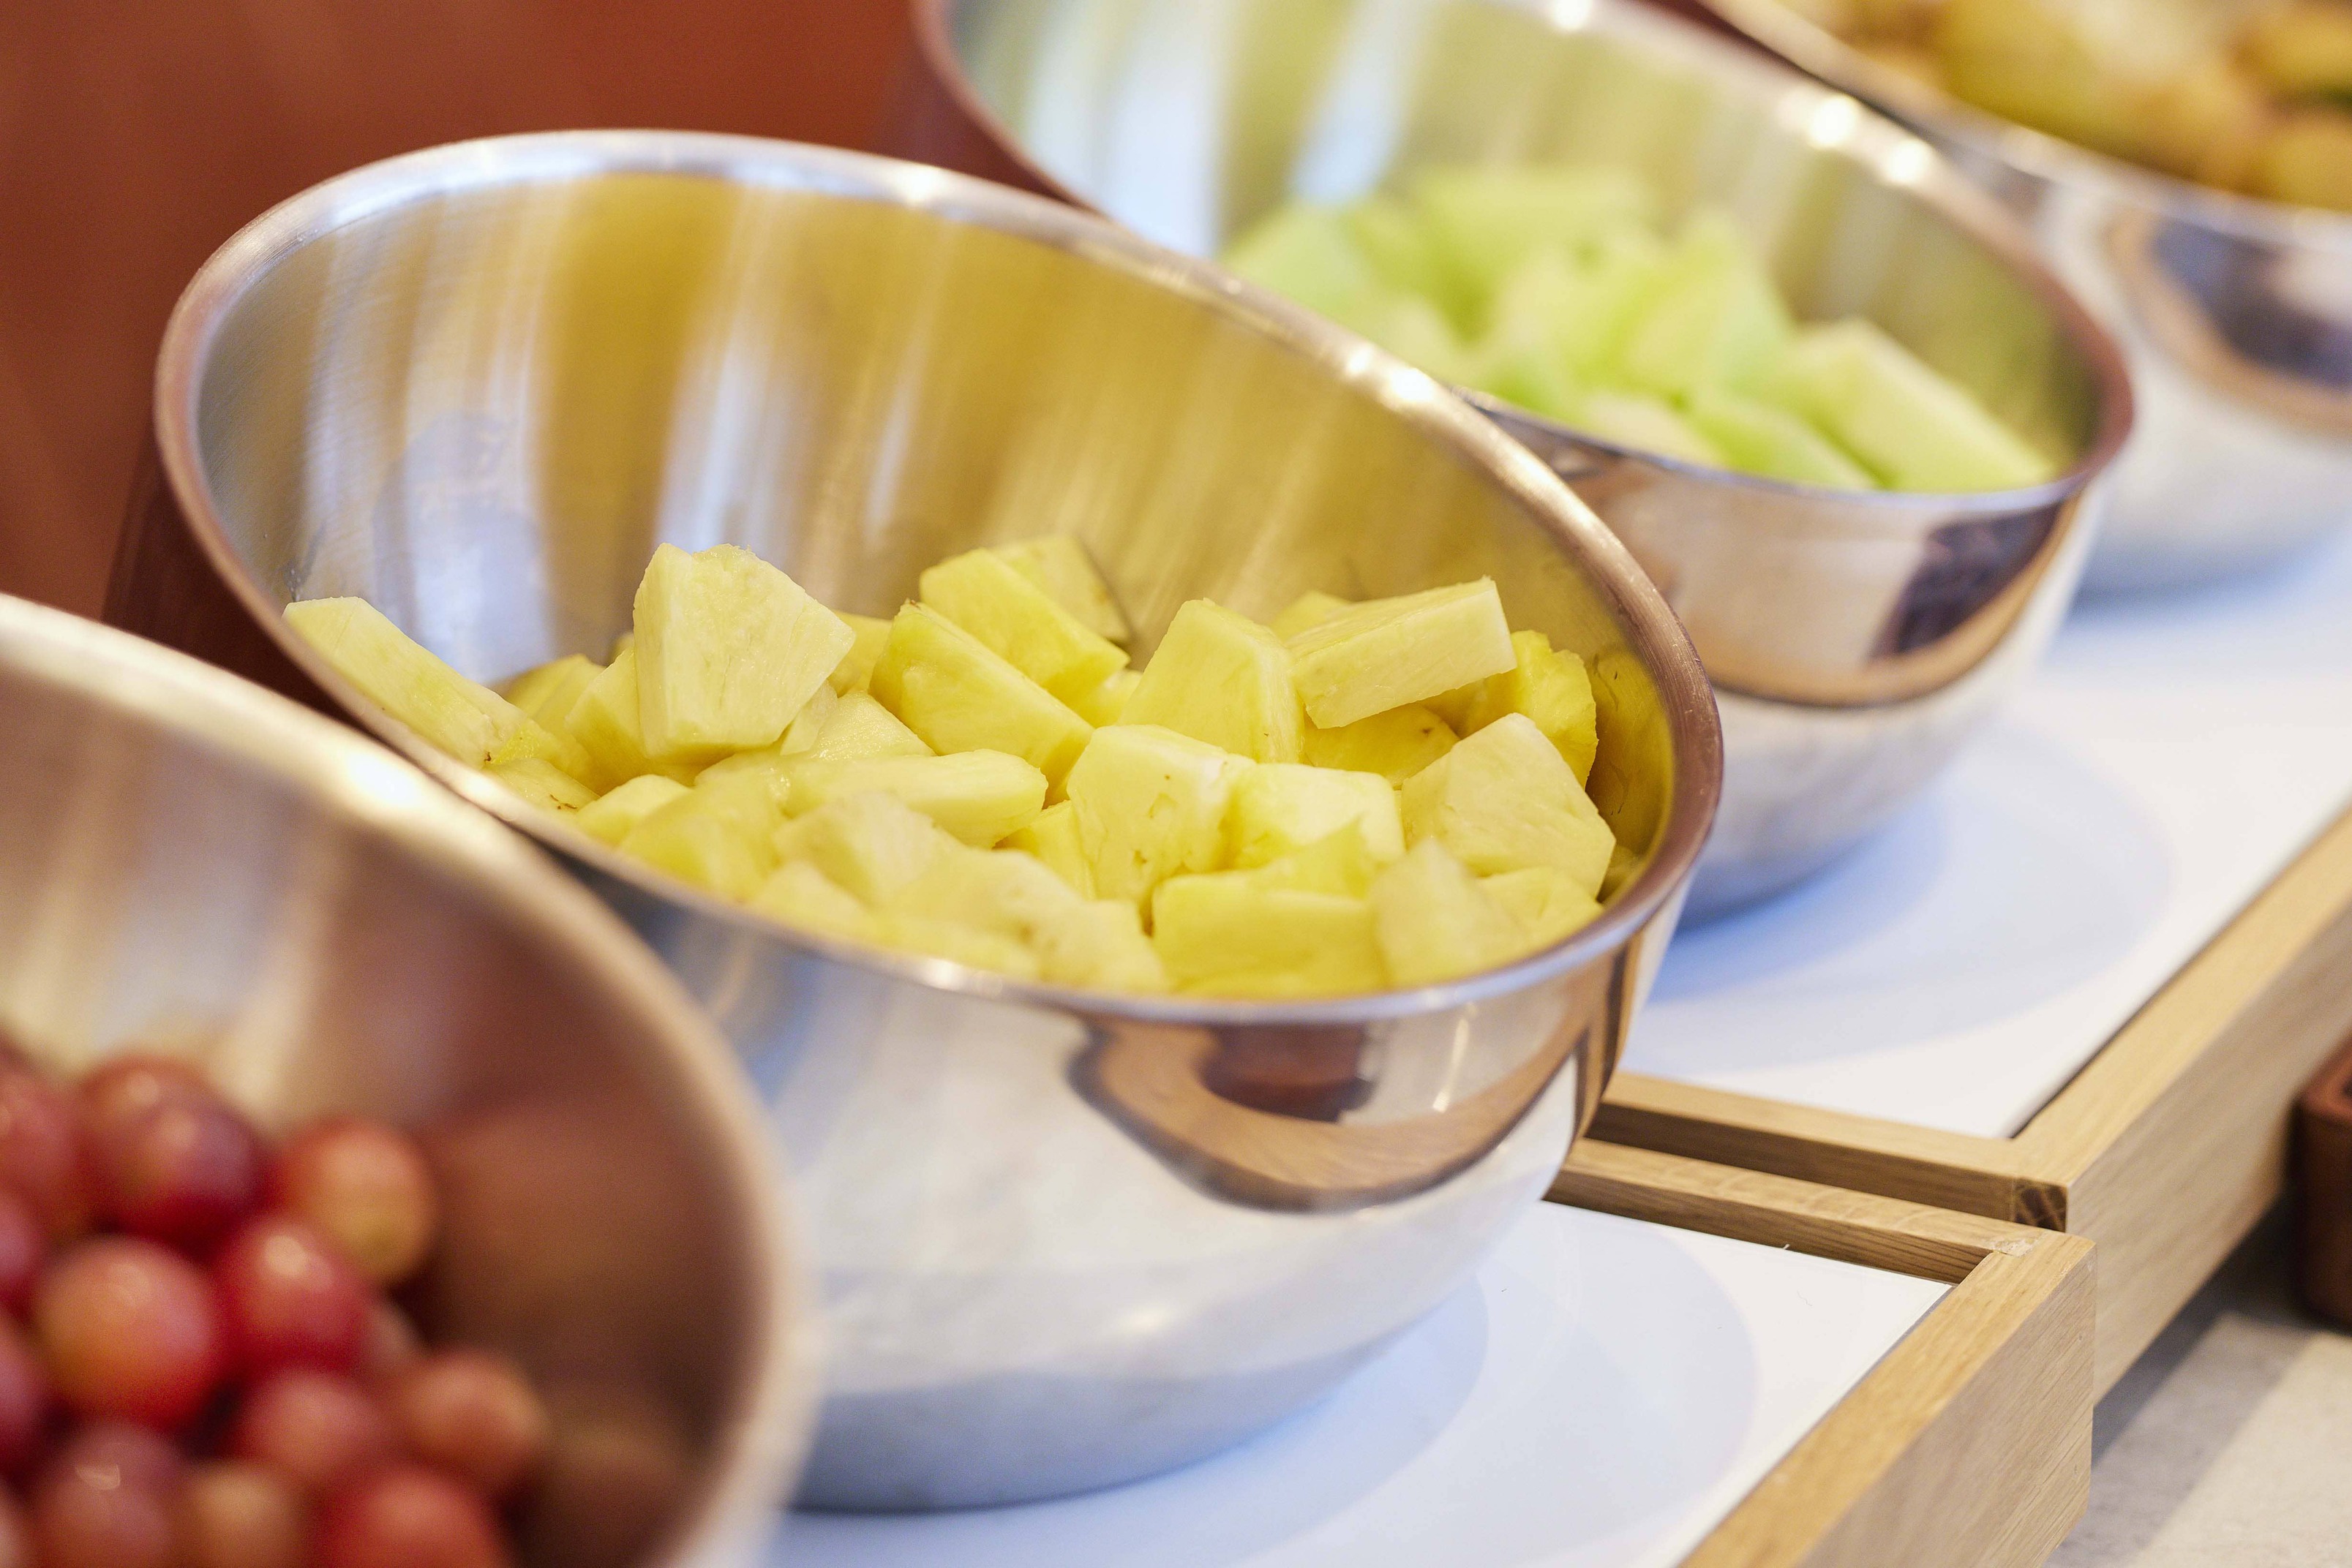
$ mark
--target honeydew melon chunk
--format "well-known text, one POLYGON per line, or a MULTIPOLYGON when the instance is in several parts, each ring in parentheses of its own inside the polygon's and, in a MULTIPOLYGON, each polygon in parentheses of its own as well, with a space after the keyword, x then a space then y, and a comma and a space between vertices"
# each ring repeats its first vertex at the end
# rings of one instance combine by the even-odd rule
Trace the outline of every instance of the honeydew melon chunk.
POLYGON ((1846 490, 1876 489, 1876 480, 1804 419, 1782 406, 1711 387, 1694 393, 1684 409, 1687 422, 1737 470, 1784 481, 1846 490))
POLYGON ((874 915, 855 895, 830 881, 816 865, 806 862, 786 862, 761 884, 747 902, 752 910, 810 931, 857 940, 880 942, 881 930, 874 915))
POLYGON ((1559 752, 1527 716, 1513 712, 1459 742, 1451 752, 1403 786, 1402 819, 1409 843, 1437 840, 1475 873, 1487 875, 1539 865, 1558 869, 1588 894, 1600 888, 1615 841, 1559 752))
POLYGON ((1385 862, 1375 857, 1368 847, 1360 823, 1353 821, 1312 844, 1253 870, 1248 873, 1262 886, 1360 898, 1366 895, 1371 882, 1385 862))
POLYGON ((993 547, 994 553, 1044 591, 1084 625, 1108 641, 1122 643, 1131 639, 1132 630, 1109 587, 1082 543, 1072 536, 1050 535, 993 547))
POLYGON ((1318 591, 1308 591, 1295 600, 1272 620, 1268 629, 1286 642, 1309 627, 1320 623, 1351 606, 1353 601, 1318 591))
POLYGON ((1085 898, 1093 900, 1096 896, 1092 868, 1082 848, 1076 805, 1066 800, 1049 807, 1003 841, 1003 847, 1029 853, 1039 860, 1085 898))
POLYGON ((1663 270, 1665 247, 1654 236, 1642 230, 1612 236, 1589 259, 1575 262, 1556 248, 1540 248, 1520 261, 1496 292, 1489 310, 1486 342, 1513 350, 1538 346, 1554 355, 1566 375, 1579 382, 1589 382, 1612 362, 1628 327, 1663 270))
POLYGON ((395 718, 436 747, 470 767, 481 768, 528 719, 525 712, 487 687, 467 679, 408 636, 372 605, 358 597, 297 601, 286 607, 286 621, 341 675, 395 718))
POLYGON ((962 847, 930 819, 887 793, 872 791, 838 798, 775 829, 773 842, 784 861, 806 861, 869 907, 882 905, 929 868, 942 854, 962 847))
POLYGON ((1142 681, 1142 672, 1122 668, 1111 675, 1100 685, 1089 692, 1070 699, 1069 706, 1090 724, 1098 727, 1120 722, 1127 707, 1142 681))
POLYGON ((648 756, 663 759, 771 746, 849 651, 856 638, 849 627, 803 591, 787 574, 740 547, 722 544, 692 555, 667 543, 656 548, 636 591, 633 609, 642 726, 648 756))
POLYGON ((1159 883, 1172 875, 1218 870, 1224 848, 1223 825, 1234 785, 1253 764, 1223 749, 1161 727, 1123 724, 1097 730, 1067 778, 1067 798, 1075 811, 1078 841, 1091 870, 1097 896, 1142 904, 1159 883))
POLYGON ((886 912, 876 917, 876 938, 884 945, 1022 979, 1037 979, 1040 976, 1039 959, 1017 940, 959 923, 896 912, 886 912))
POLYGON ((546 810, 569 815, 597 800, 595 792, 551 762, 538 757, 523 757, 509 762, 494 764, 484 770, 532 804, 546 810))
POLYGON ((1410 703, 1336 728, 1309 727, 1306 739, 1305 754, 1310 766, 1344 770, 1379 773, 1393 786, 1400 786, 1449 751, 1456 742, 1455 733, 1439 715, 1424 705, 1410 703))
POLYGON ((1740 388, 1757 384, 1771 371, 1792 340, 1794 326, 1784 300, 1748 240, 1719 214, 1702 214, 1691 221, 1633 321, 1616 355, 1618 371, 1632 387, 1664 397, 1682 398, 1708 386, 1740 388))
POLYGON ((1531 867, 1481 879, 1487 894, 1512 916, 1526 933, 1531 948, 1548 946, 1583 927, 1600 915, 1602 907, 1596 898, 1554 867, 1531 867))
POLYGON ((573 704, 604 667, 583 655, 572 653, 526 672, 509 684, 505 696, 541 726, 552 730, 562 730, 573 704))
POLYGON ((1420 703, 1465 684, 1512 668, 1517 657, 1493 580, 1482 580, 1360 604, 1303 632, 1289 642, 1293 680, 1315 725, 1332 729, 1407 704, 1420 703))
POLYGON ((1405 848, 1394 789, 1380 774, 1341 771, 1292 764, 1271 764, 1251 769, 1235 783, 1227 819, 1228 862, 1238 868, 1260 867, 1316 844, 1344 827, 1356 827, 1369 852, 1381 863, 1401 857, 1405 848))
POLYGON ((1550 420, 1570 424, 1575 423, 1587 393, 1557 353, 1547 345, 1507 335, 1488 340, 1474 352, 1474 366, 1462 379, 1465 384, 1550 420))
POLYGON ((1305 717, 1292 677, 1290 652, 1269 629, 1208 600, 1194 600, 1181 606, 1123 710, 1121 723, 1163 727, 1232 753, 1263 762, 1297 762, 1302 754, 1305 717))
POLYGON ((1129 905, 1123 921, 1108 917, 1033 856, 1019 852, 961 850, 939 857, 891 900, 890 913, 959 924, 1015 940, 1036 956, 1040 977, 1055 983, 1075 985, 1130 985, 1139 989, 1166 989, 1166 977, 1129 905))
POLYGON ((919 581, 921 601, 968 632, 1046 690, 1066 702, 1092 692, 1128 664, 1126 653, 1080 622, 1042 587, 993 550, 977 549, 947 559, 923 571, 919 581))
POLYGON ((1526 256, 1547 246, 1577 255, 1627 229, 1654 226, 1655 198, 1650 187, 1629 171, 1594 167, 1466 166, 1426 170, 1411 183, 1411 193, 1435 246, 1450 269, 1479 298, 1488 298, 1526 256))
POLYGON ((1370 297, 1344 311, 1329 312, 1336 321, 1443 382, 1464 383, 1477 371, 1476 358, 1436 305, 1416 297, 1391 292, 1370 297))
POLYGON ((1965 493, 2032 486, 2052 478, 2056 466, 1990 413, 1967 392, 1938 374, 1870 322, 1857 319, 1804 331, 1784 358, 1769 388, 1769 395, 1811 420, 1890 489, 1932 493, 1965 493))
POLYGON ((827 684, 840 695, 866 690, 873 669, 887 646, 891 624, 890 620, 845 612, 837 612, 840 620, 852 630, 853 643, 827 677, 827 684))
POLYGON ((1546 634, 1530 630, 1513 632, 1511 640, 1518 659, 1513 669, 1445 695, 1430 704, 1459 735, 1473 735, 1510 712, 1528 716, 1558 749, 1581 784, 1590 774, 1598 747, 1597 707, 1589 672, 1574 653, 1553 650, 1546 634))
POLYGON ((848 761, 891 757, 919 757, 934 755, 927 745, 867 692, 855 690, 838 700, 805 755, 814 759, 848 761))
POLYGON ((850 760, 793 758, 787 764, 791 784, 785 808, 797 817, 846 796, 876 790, 893 795, 969 846, 990 847, 1033 819, 1043 807, 1046 786, 1044 775, 1021 758, 987 749, 946 756, 893 757, 850 760))
POLYGON ((1389 291, 1371 262, 1356 244, 1345 214, 1336 209, 1293 202, 1275 210, 1239 235, 1223 253, 1223 265, 1236 275, 1329 317, 1343 318, 1389 291))
POLYGON ((715 752, 695 759, 657 761, 647 753, 640 724, 639 683, 635 652, 625 648, 580 695, 567 719, 568 731, 588 752, 598 776, 587 782, 614 785, 655 772, 689 785, 701 768, 717 759, 715 752))
POLYGON ((1172 982, 1188 992, 1241 995, 1325 995, 1381 989, 1386 982, 1370 906, 1364 899, 1264 885, 1247 872, 1180 875, 1161 883, 1152 896, 1153 945, 1172 982))
POLYGON ((688 794, 688 786, 664 776, 648 774, 628 780, 580 810, 574 825, 605 843, 617 846, 646 816, 688 794))
POLYGON ((776 812, 771 794, 761 780, 737 778, 698 786, 646 815, 617 845, 621 852, 736 903, 747 900, 774 871, 780 860, 772 841, 776 812))
POLYGON ((1380 281, 1390 289, 1432 301, 1452 322, 1465 322, 1475 301, 1455 276, 1417 212, 1394 196, 1375 194, 1343 209, 1342 219, 1347 234, 1380 281))
MULTIPOLYGON (((491 755, 485 766, 493 769, 530 760, 544 761, 583 783, 598 776, 597 767, 584 747, 568 734, 560 734, 527 718, 491 755)), ((596 791, 591 787, 588 791, 592 799, 596 791)))
POLYGON ((873 673, 870 693, 928 746, 943 754, 986 749, 1021 758, 1058 783, 1087 743, 1093 727, 976 637, 928 606, 909 603, 895 618, 887 647, 873 673))
POLYGON ((1723 455, 1668 404, 1650 397, 1611 392, 1596 392, 1586 398, 1576 423, 1581 430, 1626 448, 1712 467, 1727 466, 1723 455))
POLYGON ((1392 984, 1401 987, 1428 985, 1492 968, 1526 951, 1528 940, 1519 925, 1444 845, 1434 839, 1424 839, 1375 879, 1369 895, 1378 948, 1392 984))
POLYGON ((822 731, 840 704, 841 699, 830 685, 821 685, 790 722, 775 749, 783 756, 803 753, 814 748, 822 731))

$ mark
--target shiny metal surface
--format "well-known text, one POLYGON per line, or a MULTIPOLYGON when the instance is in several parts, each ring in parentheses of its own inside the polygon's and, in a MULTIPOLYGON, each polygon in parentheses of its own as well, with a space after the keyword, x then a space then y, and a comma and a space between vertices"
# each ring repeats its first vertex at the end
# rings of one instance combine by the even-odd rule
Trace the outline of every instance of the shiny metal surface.
POLYGON ((780 143, 667 133, 579 133, 455 146, 356 172, 269 214, 207 264, 174 316, 159 370, 157 434, 167 484, 135 522, 116 583, 121 612, 341 706, 465 794, 561 852, 652 942, 725 1027, 771 1099, 823 1261, 830 1385, 803 1500, 845 1507, 930 1507, 1051 1495, 1146 1474, 1228 1445, 1323 1391, 1444 1296, 1549 1176, 1594 1103, 1671 928, 1716 800, 1720 763, 1713 700, 1685 638, 1628 555, 1543 465, 1424 377, 1309 317, 1066 207, 921 167, 780 143), (1491 572, 1514 619, 1595 658, 1610 701, 1595 796, 1648 861, 1595 926, 1507 970, 1423 991, 1285 1006, 1086 995, 803 936, 658 878, 420 746, 283 633, 278 608, 292 596, 362 593, 478 678, 610 643, 654 542, 747 544, 842 609, 887 613, 931 560, 977 543, 1052 531, 1086 541, 1150 645, 1182 601, 1205 594, 1264 616, 1308 587, 1379 595, 1491 572))
POLYGON ((2289 206, 2202 187, 2105 156, 1981 112, 1879 64, 1776 0, 1704 0, 1727 22, 1801 68, 1911 123, 2030 225, 2052 265, 2125 345, 2139 402, 2138 431, 2118 467, 2112 510, 2086 577, 2092 587, 2126 590, 2187 584, 2279 559, 2352 519, 2352 216, 2289 206))
POLYGON ((195 1060, 267 1127, 279 1132, 326 1111, 356 1110, 410 1128, 443 1180, 445 1238, 413 1301, 428 1332, 510 1350, 530 1369, 557 1414, 556 1458, 524 1520, 525 1563, 551 1568, 658 1564, 708 1568, 754 1561, 804 1443, 814 1403, 813 1316, 780 1202, 778 1170, 747 1089, 721 1041, 620 925, 524 846, 378 747, 257 688, 119 632, 0 598, 0 704, 11 741, 0 753, 0 1028, 37 1058, 69 1071, 123 1049, 163 1050, 195 1060))
POLYGON ((919 0, 933 80, 919 135, 946 156, 968 156, 977 132, 1040 186, 1112 214, 1154 239, 1204 256, 1285 199, 1349 200, 1433 162, 1563 162, 1631 167, 1661 191, 1670 214, 1706 204, 1727 209, 1757 238, 1800 316, 1872 318, 2043 444, 2074 456, 2062 478, 2038 490, 1958 497, 1837 492, 1766 481, 1633 453, 1475 393, 1472 399, 1570 480, 1660 584, 1726 700, 1726 805, 1692 897, 1695 914, 1732 906, 1796 881, 1899 810, 2026 670, 2074 588, 2100 475, 2131 426, 2131 392, 2112 344, 2032 256, 2025 236, 1915 138, 1740 48, 1643 6, 1606 0, 1549 6, 1455 0, 919 0))

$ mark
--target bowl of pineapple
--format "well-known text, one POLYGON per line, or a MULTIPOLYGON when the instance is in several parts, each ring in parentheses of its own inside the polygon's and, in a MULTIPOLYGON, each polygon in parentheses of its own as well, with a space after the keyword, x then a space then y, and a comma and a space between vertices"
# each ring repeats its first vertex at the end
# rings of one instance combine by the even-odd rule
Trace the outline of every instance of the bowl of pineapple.
POLYGON ((2126 590, 2191 583, 2277 561, 2340 528, 2352 508, 2352 5, 2343 0, 2154 0, 2119 6, 2076 0, 1704 0, 1714 12, 1769 49, 1912 124, 2030 224, 2046 256, 2125 345, 2141 406, 2141 433, 2119 469, 2112 513, 2087 575, 2092 587, 2126 590))
POLYGON ((2033 255, 2028 236, 1919 141, 1749 50, 1645 6, 1610 1, 1546 7, 1478 0, 1275 0, 1239 8, 1167 0, 923 0, 919 9, 928 82, 903 131, 910 147, 1073 200, 1309 305, 1452 383, 1568 479, 1648 570, 1688 629, 1722 699, 1727 771, 1718 823, 1690 897, 1694 915, 1733 908, 1787 888, 1851 847, 1915 797, 2030 669, 2071 599, 2105 495, 2099 481, 2132 425, 2132 392, 2114 345, 2033 255))
POLYGON ((1063 205, 917 165, 745 139, 634 131, 516 138, 427 152, 334 180, 259 220, 206 265, 175 314, 158 371, 159 471, 117 568, 113 614, 348 716, 560 857, 627 917, 715 1016, 769 1097, 822 1263, 828 1385, 802 1500, 882 1510, 999 1502, 1109 1485, 1219 1449, 1318 1396, 1443 1299, 1551 1176, 1593 1107, 1676 918, 1721 778, 1713 697, 1685 636, 1631 557, 1543 465, 1423 373, 1299 309, 1063 205))

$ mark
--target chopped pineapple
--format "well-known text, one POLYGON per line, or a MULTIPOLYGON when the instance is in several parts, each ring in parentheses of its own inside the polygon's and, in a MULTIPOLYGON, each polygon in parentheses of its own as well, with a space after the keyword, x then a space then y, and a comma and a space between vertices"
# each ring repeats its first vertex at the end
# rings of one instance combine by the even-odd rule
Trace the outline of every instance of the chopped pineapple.
POLYGON ((608 653, 607 664, 624 655, 634 652, 635 638, 635 630, 625 630, 616 635, 608 653))
POLYGON ((485 770, 536 807, 567 815, 596 801, 595 792, 551 762, 539 757, 525 757, 508 762, 493 764, 485 770))
POLYGON ((1367 846, 1360 824, 1354 821, 1315 843, 1253 870, 1249 873, 1260 886, 1328 894, 1360 898, 1366 895, 1374 878, 1386 862, 1375 857, 1367 846))
POLYGON ((1047 787, 1043 774, 1022 759, 994 751, 977 750, 942 757, 892 757, 844 761, 804 758, 789 759, 791 788, 786 808, 798 816, 847 796, 877 789, 897 797, 966 844, 982 848, 993 845, 1039 814, 1047 787))
POLYGON ((934 755, 929 747, 867 692, 855 691, 839 699, 806 755, 815 759, 850 761, 889 757, 919 757, 934 755))
POLYGON ((1513 667, 1517 659, 1495 585, 1489 578, 1402 597, 1367 601, 1335 615, 1292 638, 1293 677, 1316 726, 1334 729, 1402 705, 1419 703, 1513 667))
POLYGON ((583 655, 572 654, 536 667, 515 678, 506 688, 507 699, 550 730, 562 730, 572 706, 604 667, 583 655))
POLYGON ((1370 889, 1370 904, 1375 915, 1378 944, 1392 983, 1402 986, 1426 985, 1493 967, 1526 951, 1529 942, 1517 923, 1440 841, 1424 838, 1402 859, 1381 873, 1370 889))
POLYGON ((840 695, 866 690, 872 671, 887 646, 891 622, 886 619, 844 612, 838 616, 851 630, 855 641, 828 677, 828 684, 840 695))
POLYGON ((1296 763, 1302 754, 1305 720, 1291 673, 1291 654, 1269 629, 1205 599, 1181 605, 1144 672, 1142 681, 1126 705, 1121 723, 1161 727, 1259 762, 1296 763))
POLYGON ((1086 898, 1093 899, 1096 895, 1092 869, 1080 841, 1076 807, 1067 800, 1049 807, 1003 841, 1003 847, 1033 854, 1086 898))
POLYGON ((1526 714, 1556 746, 1581 784, 1589 778, 1598 745, 1597 707, 1590 675, 1581 660, 1572 653, 1554 651, 1544 633, 1525 630, 1511 635, 1518 661, 1513 669, 1454 691, 1430 704, 1461 737, 1472 734, 1508 713, 1526 714))
POLYGON ((587 782, 615 785, 649 773, 656 773, 689 784, 701 768, 688 760, 656 762, 646 750, 639 719, 639 683, 635 653, 624 649, 579 697, 566 721, 571 734, 589 753, 598 775, 587 782))
POLYGON ((692 555, 665 544, 656 549, 636 591, 634 616, 642 727, 648 756, 666 760, 772 745, 856 642, 851 630, 781 570, 740 547, 723 544, 692 555))
POLYGON ((877 936, 884 945, 1022 979, 1038 979, 1041 968, 1036 956, 1016 939, 957 922, 890 911, 877 917, 877 936))
POLYGON ((887 646, 872 676, 871 694, 931 747, 944 754, 987 748, 1021 758, 1058 783, 1086 745, 1093 727, 977 638, 926 605, 909 604, 896 618, 887 646))
POLYGON ((1128 706, 1142 681, 1142 672, 1122 668, 1091 691, 1070 699, 1069 706, 1091 725, 1100 727, 1121 722, 1128 706))
POLYGON ((790 862, 779 867, 753 894, 749 902, 751 909, 811 931, 858 940, 880 941, 880 927, 874 915, 852 894, 829 880, 815 865, 805 862, 790 862))
POLYGON ((486 687, 467 679, 410 638, 365 600, 339 598, 289 603, 286 619, 341 675, 431 744, 469 766, 480 768, 528 718, 522 710, 486 687))
POLYGON ((1564 873, 1550 866, 1527 868, 1481 879, 1487 893, 1517 921, 1535 946, 1548 946, 1588 925, 1602 913, 1599 902, 1564 873))
POLYGON ((794 755, 814 750, 822 731, 840 705, 841 699, 829 685, 821 685, 789 723, 775 748, 782 755, 794 755))
POLYGON ((1114 643, 1127 643, 1132 636, 1131 629, 1112 593, 1080 541, 1066 536, 1048 536, 995 547, 995 553, 1042 589, 1088 629, 1114 643))
POLYGON ((739 753, 703 770, 693 782, 697 789, 714 789, 723 784, 764 792, 768 805, 781 817, 790 798, 794 762, 799 760, 771 750, 739 753))
POLYGON ((964 850, 939 857, 891 901, 891 913, 966 925, 1019 941, 1037 957, 1041 977, 1058 984, 1118 986, 1125 988, 1166 989, 1166 978, 1130 905, 1122 918, 1107 915, 1103 907, 1085 899, 1035 858, 1022 852, 964 850))
POLYGON ((1153 944, 1172 981, 1181 989, 1255 996, 1314 995, 1379 989, 1385 980, 1371 905, 1362 899, 1264 885, 1249 872, 1173 876, 1153 893, 1153 944))
MULTIPOLYGON (((599 776, 597 767, 584 747, 570 735, 555 733, 534 720, 527 720, 493 752, 484 766, 491 770, 526 761, 543 761, 579 780, 586 781, 599 776)), ((590 789, 592 799, 597 791, 590 789)))
POLYGON ((667 777, 648 774, 628 780, 581 810, 575 823, 584 831, 610 845, 618 845, 648 815, 689 793, 688 786, 667 777))
POLYGON ((1398 787, 1447 753, 1456 742, 1456 733, 1430 707, 1416 704, 1393 708, 1333 729, 1310 727, 1306 737, 1306 761, 1317 767, 1379 774, 1398 787))
POLYGON ((1321 623, 1352 606, 1353 601, 1318 591, 1309 591, 1295 600, 1272 620, 1270 629, 1286 642, 1311 627, 1321 623))
POLYGON ((1588 894, 1599 889, 1615 841, 1556 747, 1526 715, 1508 714, 1455 746, 1444 758, 1405 784, 1402 814, 1408 839, 1417 845, 1434 838, 1477 873, 1492 874, 1540 865, 1557 868, 1588 894))
POLYGON ((1058 698, 1070 703, 1095 691, 1129 663, 1123 651, 1088 628, 1036 583, 993 550, 978 549, 947 559, 923 572, 919 580, 920 601, 957 624, 1058 698))
POLYGON ((1142 903, 1159 883, 1171 875, 1216 870, 1223 857, 1224 819, 1234 785, 1252 765, 1245 759, 1160 727, 1120 725, 1097 730, 1068 776, 1067 792, 1076 818, 1077 832, 1099 896, 1142 903))
POLYGON ((739 902, 750 897, 775 869, 779 858, 772 841, 778 810, 764 780, 738 775, 698 786, 646 816, 619 844, 619 851, 719 895, 739 902))
POLYGON ((1267 864, 1322 841, 1345 825, 1356 824, 1367 851, 1381 863, 1402 857, 1405 847, 1394 789, 1378 774, 1340 771, 1292 764, 1255 767, 1239 779, 1234 789, 1227 822, 1230 863, 1244 868, 1267 864))
POLYGON ((890 794, 872 791, 841 797, 776 829, 774 845, 786 861, 809 861, 833 883, 870 905, 880 905, 922 874, 943 852, 961 846, 929 818, 890 794))

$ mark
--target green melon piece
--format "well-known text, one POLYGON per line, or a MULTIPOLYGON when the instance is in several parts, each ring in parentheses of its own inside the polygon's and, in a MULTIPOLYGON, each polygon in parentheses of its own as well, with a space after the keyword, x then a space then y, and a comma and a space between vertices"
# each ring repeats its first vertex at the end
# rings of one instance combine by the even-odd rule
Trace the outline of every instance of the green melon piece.
POLYGON ((1474 302, 1413 208, 1393 196, 1375 195, 1349 206, 1343 214, 1346 231, 1381 283, 1391 289, 1428 299, 1457 324, 1466 320, 1474 302))
POLYGON ((1654 398, 1620 392, 1594 392, 1584 401, 1577 423, 1581 430, 1622 446, 1699 465, 1720 467, 1726 465, 1722 454, 1668 404, 1654 398))
POLYGON ((1282 206, 1245 232, 1228 246, 1222 258, 1228 270, 1327 316, 1342 317, 1359 308, 1364 301, 1390 292, 1369 258, 1357 246, 1345 214, 1335 209, 1297 203, 1282 206))
POLYGON ((1719 452, 1729 466, 1745 472, 1788 482, 1851 490, 1876 489, 1874 478, 1804 419, 1782 407, 1727 391, 1708 388, 1692 396, 1685 411, 1686 421, 1719 452))
POLYGON ((1616 357, 1621 376, 1633 388, 1664 397, 1683 398, 1704 387, 1748 388, 1768 375, 1788 348, 1794 330, 1790 312, 1760 257, 1744 235, 1717 214, 1703 214, 1691 221, 1629 328, 1616 357))
POLYGON ((1653 225, 1654 194, 1630 171, 1600 168, 1476 166, 1425 170, 1411 183, 1411 193, 1426 228, 1449 268, 1482 298, 1488 297, 1526 256, 1548 246, 1574 256, 1593 249, 1623 230, 1653 225))

